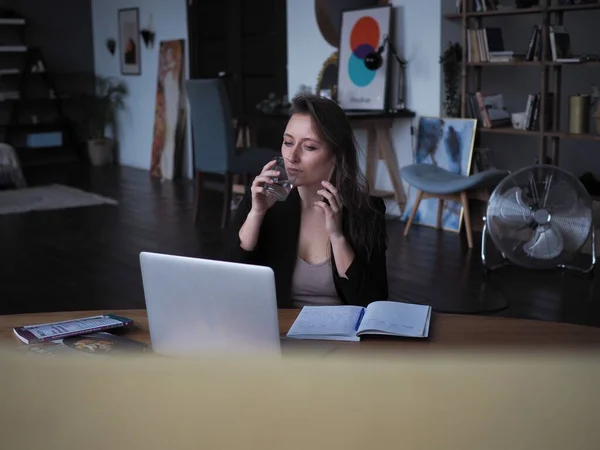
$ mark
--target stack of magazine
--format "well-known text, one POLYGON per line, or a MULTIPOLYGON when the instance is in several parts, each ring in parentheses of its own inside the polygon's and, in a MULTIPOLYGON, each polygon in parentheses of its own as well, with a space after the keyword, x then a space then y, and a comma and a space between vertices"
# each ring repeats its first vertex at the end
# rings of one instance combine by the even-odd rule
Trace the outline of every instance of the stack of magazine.
POLYGON ((23 343, 27 344, 26 349, 35 354, 58 355, 80 354, 103 355, 136 352, 145 352, 148 348, 147 344, 136 341, 108 332, 130 327, 134 324, 132 319, 110 314, 106 314, 77 319, 48 323, 15 327, 13 330, 15 334, 23 343))

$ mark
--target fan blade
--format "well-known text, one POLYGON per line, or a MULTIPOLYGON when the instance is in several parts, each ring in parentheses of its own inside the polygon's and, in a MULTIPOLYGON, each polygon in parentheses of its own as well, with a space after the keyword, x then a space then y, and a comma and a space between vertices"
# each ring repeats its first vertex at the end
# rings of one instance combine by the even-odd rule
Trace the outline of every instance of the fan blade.
POLYGON ((529 257, 542 260, 548 260, 557 257, 563 251, 563 241, 559 230, 553 227, 552 225, 548 226, 539 226, 535 229, 535 233, 532 239, 523 245, 523 250, 529 257))
POLYGON ((563 213, 568 214, 576 207, 579 199, 577 193, 573 188, 572 184, 562 180, 557 182, 552 183, 549 188, 542 193, 542 207, 548 210, 552 213, 563 213))
POLYGON ((574 209, 570 214, 552 214, 551 219, 551 223, 561 235, 564 243, 564 248, 571 252, 576 252, 584 245, 589 236, 592 226, 592 218, 591 211, 585 206, 578 203, 574 209))
POLYGON ((506 191, 506 193, 491 201, 488 211, 489 215, 499 219, 501 222, 515 224, 525 225, 530 223, 533 218, 533 213, 522 197, 522 190, 518 187, 513 187, 506 191))

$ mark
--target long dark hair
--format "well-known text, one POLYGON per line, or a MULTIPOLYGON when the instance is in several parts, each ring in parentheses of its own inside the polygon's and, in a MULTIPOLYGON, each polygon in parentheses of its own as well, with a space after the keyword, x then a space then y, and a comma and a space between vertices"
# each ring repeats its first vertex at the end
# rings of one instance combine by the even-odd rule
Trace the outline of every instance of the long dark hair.
POLYGON ((371 201, 368 182, 360 169, 358 159, 358 147, 351 124, 342 108, 335 102, 326 98, 310 94, 302 94, 293 99, 290 110, 291 114, 305 114, 310 116, 317 135, 335 157, 335 168, 331 180, 338 190, 347 218, 344 222, 344 233, 355 250, 364 250, 369 257, 374 247, 381 244, 374 232, 373 222, 376 218, 377 211, 371 201))

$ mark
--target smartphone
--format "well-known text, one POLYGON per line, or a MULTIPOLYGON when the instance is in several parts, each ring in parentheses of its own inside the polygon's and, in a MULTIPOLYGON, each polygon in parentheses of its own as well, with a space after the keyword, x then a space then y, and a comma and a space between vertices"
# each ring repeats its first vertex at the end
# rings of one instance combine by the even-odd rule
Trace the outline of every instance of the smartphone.
MULTIPOLYGON (((333 174, 335 169, 335 165, 334 165, 331 170, 328 176, 327 181, 331 182, 333 174)), ((329 202, 327 198, 322 196, 322 201, 328 205, 329 205, 329 202)))

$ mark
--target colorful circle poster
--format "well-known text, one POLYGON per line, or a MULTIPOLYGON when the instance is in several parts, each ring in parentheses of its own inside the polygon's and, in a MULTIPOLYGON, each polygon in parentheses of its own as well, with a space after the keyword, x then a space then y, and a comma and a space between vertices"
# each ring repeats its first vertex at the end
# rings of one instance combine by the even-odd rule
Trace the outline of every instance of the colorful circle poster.
POLYGON ((348 110, 386 110, 387 83, 389 51, 386 45, 381 51, 381 64, 377 69, 365 63, 365 59, 372 58, 383 45, 385 39, 390 33, 392 7, 389 5, 364 9, 344 11, 342 15, 342 24, 341 29, 338 83, 338 101, 341 107, 348 110))

